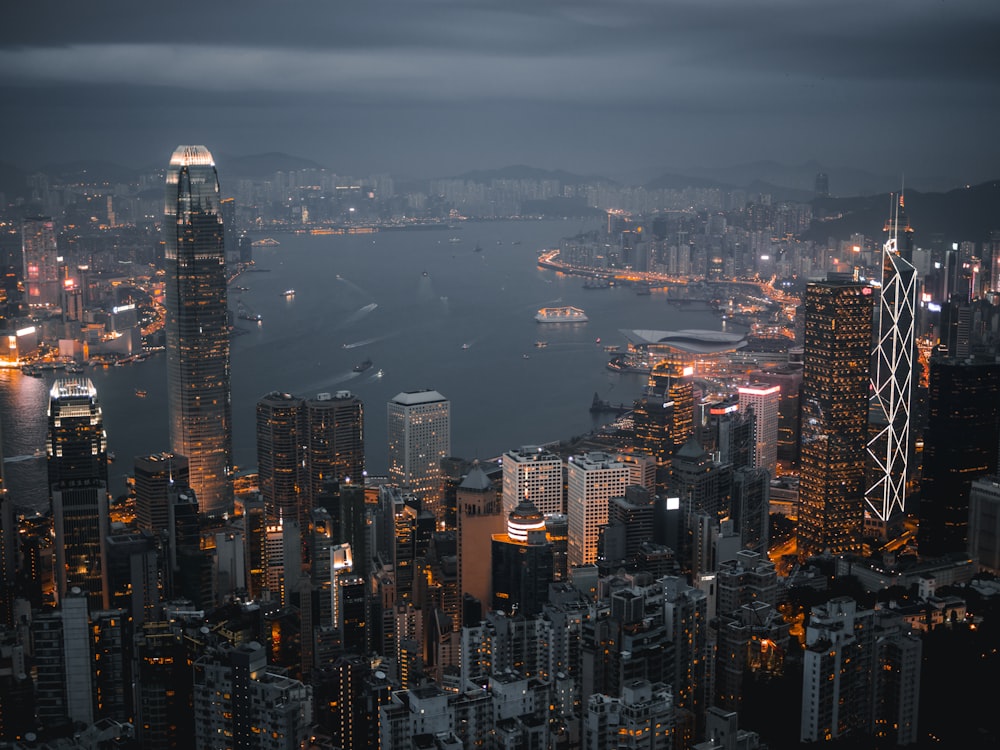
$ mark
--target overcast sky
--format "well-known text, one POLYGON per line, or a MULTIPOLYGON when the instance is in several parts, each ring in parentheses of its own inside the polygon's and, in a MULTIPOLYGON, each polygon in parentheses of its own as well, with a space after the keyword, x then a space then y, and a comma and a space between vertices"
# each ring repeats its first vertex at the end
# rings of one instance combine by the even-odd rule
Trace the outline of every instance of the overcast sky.
POLYGON ((696 166, 722 167, 760 160, 857 168, 884 174, 938 174, 974 181, 1000 177, 1000 0, 498 0, 322 0, 122 2, 31 2, 6 3, 0 30, 0 160, 28 167, 58 160, 100 157, 133 166, 165 163, 178 143, 205 144, 212 152, 242 155, 278 151, 313 159, 341 174, 430 177, 517 164, 622 178, 696 166))

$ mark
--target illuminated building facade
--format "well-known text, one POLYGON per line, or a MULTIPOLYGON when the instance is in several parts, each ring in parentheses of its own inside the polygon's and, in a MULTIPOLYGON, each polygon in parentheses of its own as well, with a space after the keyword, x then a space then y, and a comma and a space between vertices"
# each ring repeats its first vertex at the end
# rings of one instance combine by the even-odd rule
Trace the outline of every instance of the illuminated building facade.
POLYGON ((871 287, 857 282, 833 279, 808 283, 805 295, 804 365, 802 387, 800 487, 797 541, 800 559, 830 551, 834 555, 860 550, 863 524, 864 482, 867 436, 873 300, 871 287))
POLYGON ((424 509, 430 511, 439 522, 443 520, 443 494, 441 460, 451 455, 450 430, 450 402, 437 391, 427 389, 398 393, 387 405, 388 470, 390 481, 420 499, 424 509))
POLYGON ((754 447, 753 464, 754 468, 765 468, 772 478, 776 476, 779 415, 781 392, 780 386, 756 382, 738 389, 740 411, 745 412, 752 408, 754 423, 754 447))
POLYGON ((188 487, 188 463, 186 458, 166 452, 134 457, 135 499, 136 527, 156 535, 169 528, 170 497, 168 491, 171 486, 188 487))
POLYGON ((312 503, 322 491, 324 482, 333 479, 338 481, 363 485, 365 472, 364 451, 364 410, 362 401, 348 390, 331 393, 321 393, 305 401, 307 448, 306 465, 308 474, 307 489, 312 503))
POLYGON ((220 188, 212 154, 203 146, 178 146, 171 158, 167 172, 163 230, 166 273, 165 287, 167 382, 170 445, 173 452, 189 458, 190 482, 197 495, 202 512, 215 515, 229 509, 232 502, 232 430, 230 372, 230 340, 228 318, 223 223, 219 207, 220 188))
MULTIPOLYGON (((898 246, 898 220, 892 227, 892 235, 884 245, 882 253, 882 272, 873 373, 871 379, 871 396, 869 417, 868 470, 865 495, 866 510, 884 523, 895 513, 901 513, 905 510, 906 488, 909 472, 911 406, 914 371, 916 310, 918 280, 916 270, 898 246)), ((909 235, 904 236, 904 247, 909 246, 909 235)), ((912 258, 912 251, 904 253, 912 258)), ((900 196, 900 212, 903 204, 900 196)))
POLYGON ((508 515, 506 533, 493 535, 491 542, 492 588, 492 609, 510 614, 531 615, 539 613, 548 599, 548 588, 553 579, 553 548, 547 539, 544 515, 528 500, 522 502, 508 515))
POLYGON ((60 301, 59 263, 55 228, 53 219, 49 217, 30 217, 25 219, 22 225, 23 278, 27 303, 32 306, 51 306, 58 305, 60 301))
POLYGON ((630 467, 610 454, 600 452, 592 452, 571 457, 567 464, 568 566, 593 565, 596 561, 600 530, 608 521, 608 501, 614 497, 624 497, 626 488, 630 483, 630 467))
POLYGON ((308 516, 308 507, 302 510, 304 471, 302 456, 306 440, 303 403, 301 399, 286 393, 272 392, 258 401, 256 407, 257 452, 259 489, 264 500, 269 521, 292 520, 302 523, 301 528, 305 528, 305 522, 308 516))
POLYGON ((55 539, 57 596, 60 601, 75 586, 85 593, 91 609, 106 609, 108 605, 108 579, 106 541, 109 531, 109 510, 107 442, 102 413, 95 387, 89 379, 59 379, 52 386, 49 399, 47 445, 48 481, 52 506, 55 539))
POLYGON ((544 515, 564 512, 564 501, 563 460, 557 455, 538 446, 524 446, 518 449, 506 452, 502 458, 503 486, 503 508, 505 513, 510 514, 523 500, 528 500, 544 515))

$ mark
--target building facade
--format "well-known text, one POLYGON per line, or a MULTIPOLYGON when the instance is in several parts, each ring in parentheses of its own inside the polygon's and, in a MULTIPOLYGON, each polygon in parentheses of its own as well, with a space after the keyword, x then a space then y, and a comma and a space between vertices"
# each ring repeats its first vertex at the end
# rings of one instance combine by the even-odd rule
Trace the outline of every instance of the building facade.
POLYGON ((233 499, 232 476, 232 428, 230 374, 230 352, 223 222, 219 207, 220 189, 213 158, 205 146, 180 146, 173 152, 167 172, 163 231, 166 272, 165 299, 169 431, 171 451, 189 458, 190 484, 197 494, 202 513, 217 514, 229 509, 233 499))
POLYGON ((609 454, 600 451, 572 456, 567 465, 568 565, 572 566, 591 565, 596 563, 600 530, 608 521, 608 505, 611 498, 624 497, 626 488, 630 483, 630 467, 609 454))
POLYGON ((421 500, 424 508, 432 513, 440 522, 444 518, 441 460, 451 455, 450 430, 450 402, 437 391, 426 389, 399 393, 387 405, 387 424, 389 475, 392 482, 421 500))
POLYGON ((804 363, 801 406, 801 451, 797 545, 800 558, 827 552, 836 554, 860 550, 863 525, 864 477, 866 458, 873 301, 872 290, 868 285, 846 280, 810 281, 805 296, 804 363))
POLYGON ((60 379, 51 388, 49 401, 47 447, 48 477, 55 535, 56 591, 60 600, 75 586, 85 593, 92 608, 103 609, 108 607, 108 580, 106 542, 110 529, 107 454, 107 436, 104 429, 102 412, 95 387, 89 379, 76 380, 60 379))
POLYGON ((877 336, 871 384, 871 396, 869 420, 868 465, 865 494, 865 510, 884 523, 895 513, 904 513, 907 481, 909 476, 912 388, 914 372, 916 308, 918 281, 916 269, 901 255, 895 234, 884 245, 882 253, 882 275, 878 309, 877 336))
POLYGON ((564 501, 563 461, 559 456, 541 447, 535 446, 523 446, 518 449, 507 451, 502 458, 503 486, 503 509, 505 514, 510 514, 523 500, 528 500, 544 515, 565 512, 564 501))

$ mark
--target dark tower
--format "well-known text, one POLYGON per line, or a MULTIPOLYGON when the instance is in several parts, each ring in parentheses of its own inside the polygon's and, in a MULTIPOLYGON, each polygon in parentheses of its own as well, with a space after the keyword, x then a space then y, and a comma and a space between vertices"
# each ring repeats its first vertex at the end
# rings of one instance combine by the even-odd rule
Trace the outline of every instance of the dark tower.
POLYGON ((918 548, 921 556, 930 557, 953 553, 965 553, 968 527, 969 497, 972 481, 997 472, 998 433, 1000 429, 1000 364, 993 359, 961 359, 935 355, 930 361, 928 418, 924 449, 919 517, 918 548))
POLYGON ((202 512, 214 515, 228 510, 232 502, 232 431, 230 377, 230 352, 223 222, 220 210, 220 188, 212 154, 203 146, 180 146, 174 151, 167 171, 165 209, 163 228, 166 273, 165 296, 169 433, 172 452, 188 457, 191 487, 196 491, 202 512))

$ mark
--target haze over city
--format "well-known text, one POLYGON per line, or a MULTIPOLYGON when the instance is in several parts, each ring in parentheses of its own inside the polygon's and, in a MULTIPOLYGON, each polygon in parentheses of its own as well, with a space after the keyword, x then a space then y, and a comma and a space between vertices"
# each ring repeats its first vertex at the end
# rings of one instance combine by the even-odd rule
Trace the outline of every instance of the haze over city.
POLYGON ((303 0, 291 3, 177 3, 153 7, 121 2, 86 5, 47 2, 11 4, 0 37, 0 92, 8 114, 2 125, 6 160, 28 169, 58 161, 99 158, 137 167, 160 164, 175 143, 208 143, 217 153, 246 154, 279 151, 311 159, 342 174, 390 173, 404 177, 435 177, 520 164, 640 182, 665 172, 725 167, 762 160, 862 169, 895 177, 916 187, 932 177, 951 186, 995 178, 1000 154, 994 135, 1000 79, 1000 57, 995 42, 1000 6, 980 0, 893 2, 614 2, 409 2, 337 3, 303 0))
POLYGON ((344 750, 626 750, 748 750, 1000 747, 992 706, 1000 656, 1000 445, 1000 65, 998 0, 738 0, 268 2, 144 4, 40 2, 9 7, 0 28, 0 575, 0 750, 344 750))

